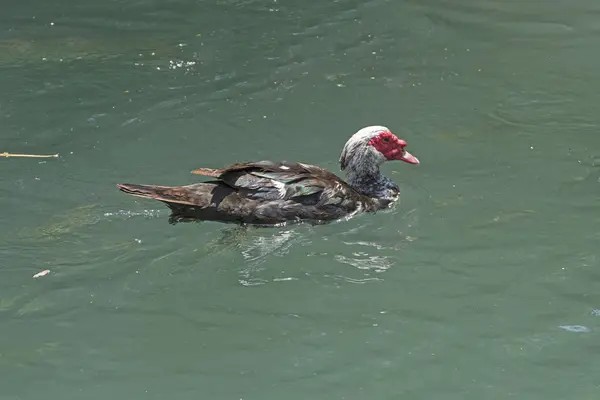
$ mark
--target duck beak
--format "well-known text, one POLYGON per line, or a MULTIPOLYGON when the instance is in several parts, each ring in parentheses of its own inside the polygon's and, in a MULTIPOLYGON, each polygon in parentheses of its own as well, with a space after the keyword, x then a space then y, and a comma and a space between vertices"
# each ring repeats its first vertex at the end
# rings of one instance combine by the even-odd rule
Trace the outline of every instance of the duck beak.
POLYGON ((414 156, 408 152, 404 150, 398 154, 396 158, 398 160, 400 160, 410 164, 414 164, 416 165, 420 164, 419 160, 414 156))

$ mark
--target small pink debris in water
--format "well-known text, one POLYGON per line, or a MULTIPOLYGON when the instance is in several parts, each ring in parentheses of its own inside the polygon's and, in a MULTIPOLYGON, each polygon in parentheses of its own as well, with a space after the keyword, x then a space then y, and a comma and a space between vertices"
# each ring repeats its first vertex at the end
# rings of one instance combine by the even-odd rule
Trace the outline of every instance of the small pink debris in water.
POLYGON ((50 270, 44 270, 40 272, 39 272, 34 275, 33 274, 33 278, 37 278, 42 277, 50 273, 50 270))

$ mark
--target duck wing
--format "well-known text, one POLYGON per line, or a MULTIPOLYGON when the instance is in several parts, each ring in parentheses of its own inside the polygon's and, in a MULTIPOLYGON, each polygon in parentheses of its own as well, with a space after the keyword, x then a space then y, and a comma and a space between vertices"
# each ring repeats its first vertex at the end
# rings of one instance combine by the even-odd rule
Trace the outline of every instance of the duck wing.
POLYGON ((290 200, 309 205, 331 205, 340 204, 347 200, 355 200, 359 195, 355 190, 334 174, 322 168, 312 165, 293 162, 285 162, 260 161, 254 162, 234 164, 221 169, 200 168, 191 172, 195 174, 213 177, 242 193, 245 197, 255 200, 269 201, 276 200, 290 200))

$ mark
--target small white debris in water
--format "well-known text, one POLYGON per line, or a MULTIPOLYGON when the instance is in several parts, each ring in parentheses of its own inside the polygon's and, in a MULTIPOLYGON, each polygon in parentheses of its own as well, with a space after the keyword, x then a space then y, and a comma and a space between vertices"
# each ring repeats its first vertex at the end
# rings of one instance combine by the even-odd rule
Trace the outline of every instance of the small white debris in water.
POLYGON ((592 315, 596 316, 600 316, 600 309, 593 309, 591 313, 592 313, 592 315))
POLYGON ((535 148, 532 146, 529 148, 532 150, 535 148))
POLYGON ((151 55, 154 56, 155 56, 155 52, 152 52, 151 55))
POLYGON ((283 165, 279 167, 281 168, 280 169, 284 170, 288 170, 291 169, 287 166, 283 165))
POLYGON ((135 238, 134 241, 139 244, 143 243, 142 242, 142 240, 135 238))
POLYGON ((54 26, 54 22, 51 22, 50 25, 53 26, 54 26))
POLYGON ((587 327, 579 325, 566 325, 562 326, 558 326, 562 329, 566 330, 570 332, 583 333, 590 332, 591 330, 587 327))
POLYGON ((298 279, 297 278, 291 277, 285 277, 283 278, 274 278, 273 281, 276 282, 290 281, 294 281, 298 279))
POLYGON ((33 278, 37 278, 42 277, 50 273, 50 270, 44 270, 40 272, 39 272, 34 275, 33 274, 33 278))

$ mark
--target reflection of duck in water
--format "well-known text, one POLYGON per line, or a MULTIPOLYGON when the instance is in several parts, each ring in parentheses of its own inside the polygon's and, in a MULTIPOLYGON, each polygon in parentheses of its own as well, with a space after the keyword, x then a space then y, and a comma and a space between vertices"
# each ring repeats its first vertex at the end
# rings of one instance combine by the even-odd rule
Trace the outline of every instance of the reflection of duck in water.
POLYGON ((217 178, 211 181, 183 186, 167 186, 124 184, 117 185, 121 191, 135 196, 163 201, 172 211, 171 222, 198 220, 210 220, 243 224, 276 225, 292 221, 305 221, 316 222, 336 220, 360 212, 374 212, 388 207, 398 199, 400 191, 397 185, 380 173, 379 165, 386 161, 399 160, 412 164, 418 164, 419 160, 405 150, 406 142, 396 137, 387 127, 371 126, 360 130, 347 141, 341 153, 340 166, 347 176, 347 183, 332 173, 320 167, 299 163, 262 161, 236 164, 218 170, 206 168, 197 169, 192 173, 217 178))

